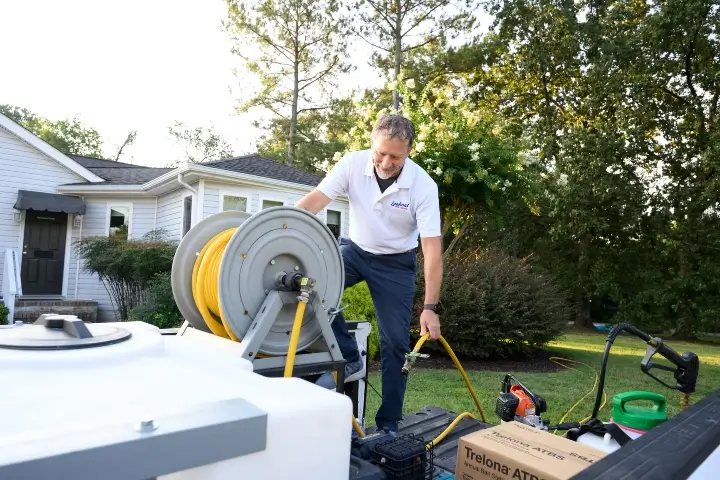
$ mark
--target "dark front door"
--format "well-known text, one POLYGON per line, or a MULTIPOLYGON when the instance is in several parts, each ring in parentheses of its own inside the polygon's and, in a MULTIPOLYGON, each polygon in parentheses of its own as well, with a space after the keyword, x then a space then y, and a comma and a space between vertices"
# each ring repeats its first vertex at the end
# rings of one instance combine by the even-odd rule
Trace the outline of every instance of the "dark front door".
POLYGON ((23 242, 21 273, 22 289, 23 295, 62 295, 62 288, 68 219, 66 213, 56 213, 28 210, 26 212, 23 242))

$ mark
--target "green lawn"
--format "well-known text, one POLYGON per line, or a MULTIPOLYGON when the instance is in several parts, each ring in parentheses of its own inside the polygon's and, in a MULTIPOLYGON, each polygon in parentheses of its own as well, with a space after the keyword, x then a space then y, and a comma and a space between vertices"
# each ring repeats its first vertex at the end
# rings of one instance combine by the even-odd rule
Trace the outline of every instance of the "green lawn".
MULTIPOLYGON (((611 407, 611 397, 616 393, 633 390, 651 391, 662 394, 668 399, 668 415, 678 414, 681 394, 663 386, 642 372, 639 367, 645 351, 645 343, 634 337, 620 337, 614 342, 608 363, 605 384, 607 401, 600 414, 600 419, 607 420, 611 407)), ((455 370, 432 370, 423 368, 419 359, 409 376, 404 408, 404 413, 412 413, 430 405, 440 407, 457 413, 468 411, 480 418, 460 374, 455 370)), ((559 421, 568 409, 592 389, 596 373, 584 365, 575 366, 582 371, 564 370, 554 373, 534 373, 512 372, 529 388, 546 399, 549 409, 544 417, 554 423, 559 421)), ((700 369, 696 391, 691 397, 691 403, 695 403, 701 398, 720 387, 720 345, 691 344, 669 340, 668 344, 681 354, 685 351, 694 351, 700 357, 700 369)), ((550 344, 549 348, 559 356, 585 363, 593 367, 598 374, 606 335, 571 333, 550 344)), ((494 407, 504 373, 499 372, 467 371, 489 423, 500 423, 494 412, 494 407)), ((591 414, 595 397, 594 391, 584 399, 564 421, 579 421, 591 414)), ((366 424, 371 425, 380 402, 377 394, 370 388, 367 398, 366 424)), ((369 382, 380 393, 381 387, 379 372, 370 372, 369 382)), ((656 375, 667 383, 674 385, 671 372, 657 371, 656 375)), ((653 360, 663 358, 656 354, 653 360)), ((447 339, 451 346, 453 340, 447 339)))

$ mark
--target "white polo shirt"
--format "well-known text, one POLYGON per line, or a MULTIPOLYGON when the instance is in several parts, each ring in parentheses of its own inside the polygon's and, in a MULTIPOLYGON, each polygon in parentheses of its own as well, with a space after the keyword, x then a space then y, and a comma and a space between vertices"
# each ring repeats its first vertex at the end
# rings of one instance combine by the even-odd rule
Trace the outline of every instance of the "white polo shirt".
POLYGON ((350 212, 349 238, 364 250, 377 254, 400 253, 416 248, 418 244, 418 237, 435 237, 441 235, 441 221, 439 205, 438 188, 433 179, 419 166, 410 159, 406 159, 402 172, 394 183, 381 193, 374 171, 370 150, 363 150, 346 154, 331 170, 316 188, 332 200, 341 195, 348 195, 350 212))

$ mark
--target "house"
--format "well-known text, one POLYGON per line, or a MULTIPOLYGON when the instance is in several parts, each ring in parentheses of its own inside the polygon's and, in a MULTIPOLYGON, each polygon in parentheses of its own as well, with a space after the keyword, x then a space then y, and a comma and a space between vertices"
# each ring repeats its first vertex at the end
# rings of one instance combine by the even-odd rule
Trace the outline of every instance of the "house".
MULTIPOLYGON (((116 311, 106 288, 95 275, 84 272, 82 260, 71 247, 72 243, 88 236, 127 234, 131 238, 138 238, 155 229, 164 229, 172 239, 179 240, 198 221, 225 210, 235 209, 253 213, 272 206, 293 204, 320 182, 320 177, 256 155, 251 155, 171 168, 154 168, 62 153, 0 113, 0 267, 3 301, 17 320, 32 321, 42 312, 72 312, 89 321, 116 321, 116 311)), ((347 235, 349 208, 346 199, 337 199, 318 215, 336 235, 347 235)))

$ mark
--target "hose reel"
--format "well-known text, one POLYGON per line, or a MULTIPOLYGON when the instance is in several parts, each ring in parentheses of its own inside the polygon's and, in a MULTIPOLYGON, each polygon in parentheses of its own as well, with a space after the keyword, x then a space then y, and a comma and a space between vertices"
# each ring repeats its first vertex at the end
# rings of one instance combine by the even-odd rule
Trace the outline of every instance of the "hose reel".
POLYGON ((288 206, 267 208, 255 214, 236 211, 221 212, 200 221, 183 237, 176 251, 171 274, 173 294, 178 307, 187 324, 196 329, 240 342, 243 357, 253 361, 257 367, 277 368, 283 365, 283 357, 287 355, 295 315, 298 310, 298 303, 305 296, 306 303, 296 351, 306 350, 312 353, 296 356, 296 365, 320 362, 337 362, 343 360, 329 324, 338 310, 344 288, 344 267, 338 242, 328 227, 316 216, 302 209, 288 206), (310 294, 301 283, 304 278, 310 279, 310 294))

